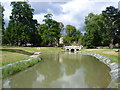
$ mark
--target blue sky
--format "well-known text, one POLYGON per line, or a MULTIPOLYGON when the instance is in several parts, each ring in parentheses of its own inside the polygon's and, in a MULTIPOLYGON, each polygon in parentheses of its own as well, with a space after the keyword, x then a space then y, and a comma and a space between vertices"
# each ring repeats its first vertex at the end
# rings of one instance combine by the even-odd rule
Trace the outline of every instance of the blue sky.
MULTIPOLYGON (((98 14, 102 12, 102 11, 106 9, 105 8, 109 6, 113 6, 117 8, 118 8, 118 4, 119 0, 29 0, 29 5, 30 3, 31 7, 35 9, 34 14, 34 19, 37 19, 38 23, 42 24, 43 23, 42 21, 44 17, 45 14, 52 13, 53 15, 53 19, 57 20, 59 22, 63 22, 64 25, 67 25, 68 24, 76 26, 77 29, 81 30, 81 32, 84 32, 84 24, 85 26, 84 22, 85 16, 86 16, 90 13, 92 12, 96 14, 98 14)), ((7 27, 7 24, 9 20, 9 16, 11 15, 11 11, 12 7, 10 6, 10 2, 13 1, 25 1, 23 0, 4 0, 4 1, 2 0, 1 2, 5 9, 4 16, 5 22, 7 27)))

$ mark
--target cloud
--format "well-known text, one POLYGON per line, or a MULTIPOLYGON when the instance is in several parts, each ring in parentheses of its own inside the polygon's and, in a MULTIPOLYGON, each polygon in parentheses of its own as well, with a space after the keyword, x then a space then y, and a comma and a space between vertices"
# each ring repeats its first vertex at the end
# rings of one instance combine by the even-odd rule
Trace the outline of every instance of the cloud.
POLYGON ((61 5, 62 9, 62 12, 65 14, 58 15, 53 17, 57 20, 60 20, 62 22, 66 25, 69 24, 74 25, 83 32, 84 30, 84 26, 85 24, 84 25, 85 16, 86 16, 90 13, 92 12, 96 14, 98 14, 102 12, 104 10, 105 10, 106 7, 111 6, 115 6, 117 9, 118 2, 104 2, 106 1, 102 2, 96 2, 88 0, 73 0, 69 2, 61 5))
MULTIPOLYGON (((62 0, 63 2, 60 2, 60 0, 57 2, 40 2, 37 0, 38 1, 30 2, 28 3, 32 6, 31 7, 35 9, 34 15, 33 18, 38 20, 39 23, 43 23, 42 20, 44 19, 44 15, 50 13, 54 14, 53 15, 53 19, 57 20, 59 22, 63 22, 64 25, 70 24, 76 26, 76 28, 82 31, 83 33, 84 31, 84 27, 85 23, 84 25, 85 16, 86 16, 90 13, 92 12, 96 14, 98 14, 102 12, 102 11, 106 9, 106 7, 110 6, 114 6, 114 7, 118 8, 118 1, 120 0, 99 0, 101 1, 95 0, 67 0, 67 3, 66 1, 65 3, 66 0, 62 0)), ((8 22, 9 18, 11 12, 10 1, 12 1, 14 0, 6 0, 4 1, 9 1, 9 2, 3 2, 3 3, 5 10, 4 15, 5 13, 5 21, 8 22)))
POLYGON ((12 7, 10 6, 10 2, 4 2, 3 1, 2 6, 4 6, 5 11, 3 12, 4 14, 5 27, 6 28, 8 24, 9 20, 9 17, 11 14, 12 7))
POLYGON ((63 4, 65 2, 58 2, 60 3, 52 2, 30 2, 30 3, 33 9, 34 7, 35 11, 34 14, 47 13, 53 13, 58 15, 58 14, 62 13, 62 7, 61 9, 60 4, 63 4))

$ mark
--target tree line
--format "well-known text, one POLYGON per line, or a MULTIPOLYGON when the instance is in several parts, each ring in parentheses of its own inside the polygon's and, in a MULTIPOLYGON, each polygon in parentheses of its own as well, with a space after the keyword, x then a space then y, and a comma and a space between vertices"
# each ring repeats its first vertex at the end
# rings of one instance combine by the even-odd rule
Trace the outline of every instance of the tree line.
POLYGON ((113 48, 114 44, 118 43, 119 45, 120 43, 120 11, 116 8, 112 6, 106 7, 106 10, 102 11, 102 13, 101 14, 97 14, 91 13, 86 17, 85 18, 85 25, 86 23, 85 28, 86 32, 84 36, 83 37, 82 41, 83 41, 82 43, 83 45, 88 47, 88 48, 92 47, 90 48, 94 47, 99 46, 110 46, 108 47, 113 48))
POLYGON ((0 27, 2 30, 2 44, 5 45, 23 46, 27 46, 28 43, 32 45, 33 46, 59 46, 59 41, 62 36, 63 38, 63 43, 66 44, 81 44, 86 47, 89 48, 94 48, 98 46, 110 46, 110 48, 113 48, 113 45, 117 43, 119 43, 120 45, 120 11, 116 8, 112 6, 106 7, 106 10, 102 11, 102 13, 100 14, 89 13, 88 16, 85 17, 85 26, 84 28, 86 32, 84 33, 86 34, 82 34, 80 30, 77 30, 75 26, 71 25, 68 25, 64 26, 64 24, 53 19, 52 18, 53 15, 51 14, 44 15, 43 24, 39 24, 36 19, 33 19, 34 11, 34 9, 26 2, 11 2, 12 10, 12 11, 8 25, 8 26, 5 30, 4 25, 4 18, 3 20, 4 15, 3 13, 4 9, 3 6, 0 6, 0 19, 2 22, 1 26, 0 27), (66 33, 64 36, 61 32, 62 32, 64 29, 66 33))
POLYGON ((8 25, 8 26, 5 31, 3 28, 3 40, 2 44, 5 45, 23 46, 27 46, 27 44, 31 44, 33 46, 45 46, 50 45, 50 46, 54 44, 54 45, 58 45, 59 42, 58 41, 60 37, 61 33, 62 27, 61 23, 56 21, 52 19, 52 14, 48 14, 44 16, 44 21, 43 19, 44 24, 38 24, 37 20, 33 19, 33 17, 34 9, 32 8, 31 7, 27 2, 11 2, 12 10, 12 11, 8 25))

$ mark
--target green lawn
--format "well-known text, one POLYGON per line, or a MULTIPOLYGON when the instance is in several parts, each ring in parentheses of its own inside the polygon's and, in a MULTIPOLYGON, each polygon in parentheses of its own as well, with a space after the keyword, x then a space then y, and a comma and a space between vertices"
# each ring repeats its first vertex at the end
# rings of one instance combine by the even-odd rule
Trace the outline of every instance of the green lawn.
POLYGON ((38 50, 37 47, 17 47, 3 46, 4 47, 0 47, 0 53, 2 53, 2 60, 1 58, 0 62, 2 62, 2 64, 0 64, 0 66, 15 62, 17 61, 29 59, 32 54, 36 52, 47 52, 60 51, 61 49, 61 48, 47 47, 40 47, 38 50))
POLYGON ((120 61, 118 61, 120 58, 120 51, 119 53, 114 51, 118 49, 82 49, 82 51, 90 52, 94 53, 98 53, 98 54, 106 56, 110 58, 111 60, 111 62, 115 62, 120 63, 120 61))

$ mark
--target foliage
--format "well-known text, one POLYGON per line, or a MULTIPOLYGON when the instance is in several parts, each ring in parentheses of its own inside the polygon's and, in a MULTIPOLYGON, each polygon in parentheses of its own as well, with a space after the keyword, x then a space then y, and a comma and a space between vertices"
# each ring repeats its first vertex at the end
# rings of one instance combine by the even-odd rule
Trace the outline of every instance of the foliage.
POLYGON ((101 34, 100 32, 102 32, 100 31, 104 29, 100 27, 103 26, 104 22, 102 20, 102 16, 100 15, 96 15, 92 13, 90 13, 85 19, 85 24, 86 24, 85 28, 86 32, 84 36, 83 37, 83 45, 88 47, 92 47, 101 45, 101 38, 102 40, 101 36, 100 38, 101 34))
POLYGON ((38 29, 39 33, 39 34, 41 37, 42 41, 42 45, 45 45, 43 46, 47 45, 51 46, 54 45, 58 46, 59 44, 59 40, 61 36, 61 33, 63 26, 60 26, 60 23, 52 19, 52 14, 48 14, 44 16, 46 18, 43 20, 44 24, 39 25, 38 29))
POLYGON ((4 30, 4 26, 5 22, 4 21, 4 17, 3 19, 4 16, 3 11, 4 13, 4 8, 3 5, 2 7, 0 3, 0 29, 4 30))
POLYGON ((120 27, 119 23, 120 25, 120 14, 119 16, 120 12, 118 11, 119 10, 111 6, 109 7, 107 7, 105 11, 101 12, 103 13, 98 15, 96 14, 90 13, 85 19, 85 25, 86 23, 85 28, 86 32, 82 39, 83 45, 89 48, 91 47, 102 46, 107 46, 111 44, 112 47, 110 48, 113 48, 113 44, 118 43, 120 43, 119 39, 120 39, 119 35, 120 31, 119 28, 120 30, 119 25, 120 27))
POLYGON ((79 43, 79 41, 81 33, 79 30, 76 30, 76 27, 71 25, 66 25, 66 35, 63 36, 63 42, 68 44, 72 43, 76 42, 74 43, 79 43))
POLYGON ((37 29, 37 20, 34 20, 33 18, 33 14, 34 8, 33 10, 29 4, 26 3, 28 2, 11 2, 11 6, 13 7, 12 11, 11 15, 12 14, 10 17, 10 22, 9 20, 8 26, 5 32, 5 38, 4 36, 5 40, 4 42, 5 44, 16 45, 21 45, 19 46, 26 45, 27 43, 31 43, 32 45, 36 45, 36 42, 38 42, 37 29))
POLYGON ((3 11, 4 13, 4 8, 3 5, 2 7, 0 3, 0 38, 1 36, 0 41, 0 46, 2 44, 2 40, 4 32, 4 24, 5 24, 4 20, 4 16, 3 11))
POLYGON ((27 46, 25 45, 30 44, 33 46, 59 46, 59 40, 61 36, 63 36, 63 42, 67 44, 81 44, 86 47, 89 48, 95 48, 98 46, 110 46, 110 48, 113 48, 113 44, 117 44, 116 43, 120 44, 120 11, 116 8, 112 6, 106 7, 106 8, 101 14, 97 14, 89 13, 88 16, 85 17, 85 24, 86 24, 84 28, 86 32, 83 36, 80 31, 75 28, 77 27, 70 25, 66 25, 65 32, 67 33, 64 35, 62 35, 61 30, 62 31, 64 26, 62 22, 57 22, 57 21, 52 19, 53 14, 48 14, 44 16, 44 21, 43 19, 44 24, 42 24, 38 25, 37 20, 35 20, 33 19, 33 15, 34 9, 26 2, 11 2, 11 6, 13 7, 8 26, 6 30, 4 30, 4 24, 3 13, 4 9, 1 5, 0 8, 0 19, 2 22, 2 26, 0 26, 1 29, 2 27, 3 35, 3 45, 8 45, 23 46, 27 46))
POLYGON ((109 48, 113 48, 114 40, 116 36, 120 35, 119 32, 120 34, 120 11, 116 8, 112 6, 106 7, 106 10, 104 11, 102 11, 102 13, 104 17, 107 21, 106 23, 106 27, 107 27, 110 33, 109 34, 110 40, 110 44, 113 45, 109 48))

